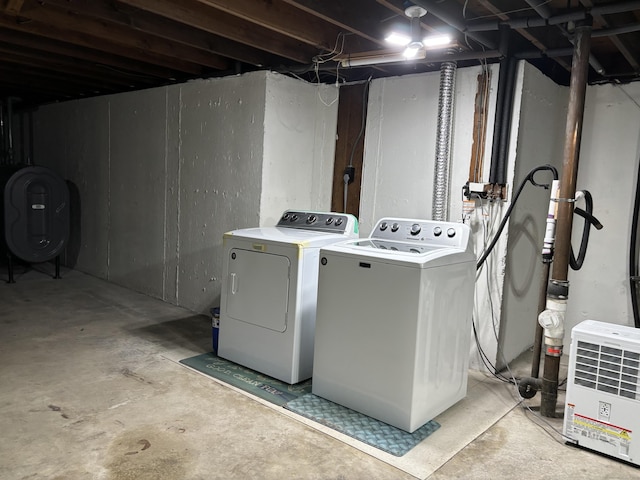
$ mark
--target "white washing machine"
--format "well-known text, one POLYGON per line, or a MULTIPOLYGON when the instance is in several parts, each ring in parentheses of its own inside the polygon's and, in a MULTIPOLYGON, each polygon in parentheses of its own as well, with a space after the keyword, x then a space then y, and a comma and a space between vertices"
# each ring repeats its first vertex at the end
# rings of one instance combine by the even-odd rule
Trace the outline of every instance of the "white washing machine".
POLYGON ((378 222, 368 239, 344 242, 321 248, 312 393, 409 432, 414 431, 466 396, 475 276, 475 257, 470 239, 470 229, 465 224, 384 217, 378 222))
POLYGON ((221 297, 218 355, 224 358, 290 384, 298 383, 311 377, 312 371, 319 257, 320 247, 358 236, 358 223, 355 217, 347 214, 299 211, 286 211, 275 227, 250 228, 232 231, 224 234, 224 274, 221 297))

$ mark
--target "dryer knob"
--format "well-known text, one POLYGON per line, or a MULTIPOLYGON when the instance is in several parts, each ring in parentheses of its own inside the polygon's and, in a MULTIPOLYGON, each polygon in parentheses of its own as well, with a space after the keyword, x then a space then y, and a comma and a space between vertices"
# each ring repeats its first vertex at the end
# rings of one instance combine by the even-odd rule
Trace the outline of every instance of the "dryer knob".
POLYGON ((394 223, 391 228, 392 233, 393 232, 395 232, 399 229, 399 225, 398 223, 394 223))
POLYGON ((414 236, 419 234, 421 230, 421 226, 418 224, 413 224, 410 231, 411 235, 415 235, 414 236))
POLYGON ((380 225, 380 229, 381 231, 385 231, 388 227, 388 224, 386 222, 382 222, 380 225))
POLYGON ((288 220, 290 215, 288 214, 290 213, 284 213, 282 217, 282 220, 288 220))
POLYGON ((449 228, 447 231, 447 235, 449 238, 453 238, 455 236, 456 232, 457 231, 453 228, 449 228))
POLYGON ((434 227, 433 232, 436 237, 440 236, 442 234, 442 230, 441 227, 434 227))
POLYGON ((332 222, 333 224, 333 217, 330 217, 326 219, 325 224, 327 225, 331 225, 332 222))
POLYGON ((289 218, 290 222, 294 222, 297 221, 298 217, 296 214, 294 214, 289 218))
POLYGON ((308 224, 312 224, 316 222, 317 220, 317 216, 315 215, 309 215, 307 218, 306 223, 308 224))
POLYGON ((335 221, 335 225, 338 226, 339 226, 343 223, 343 219, 341 218, 337 218, 335 221))

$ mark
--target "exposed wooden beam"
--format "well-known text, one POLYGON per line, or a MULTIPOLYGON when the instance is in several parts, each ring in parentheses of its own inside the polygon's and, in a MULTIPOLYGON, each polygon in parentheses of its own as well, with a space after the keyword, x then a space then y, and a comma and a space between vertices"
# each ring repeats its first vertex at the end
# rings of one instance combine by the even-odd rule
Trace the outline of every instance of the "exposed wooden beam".
POLYGON ((116 86, 127 88, 132 88, 136 85, 142 86, 151 84, 150 78, 135 78, 129 75, 113 72, 107 72, 102 68, 66 57, 54 56, 42 52, 25 49, 17 49, 13 46, 0 43, 0 60, 10 63, 35 67, 37 68, 71 76, 73 78, 103 81, 116 86))
POLYGON ((33 8, 23 12, 20 16, 62 29, 91 36, 100 41, 109 41, 127 48, 139 49, 148 52, 220 70, 225 70, 229 68, 229 62, 221 57, 203 52, 196 49, 184 46, 119 25, 82 16, 68 10, 59 9, 47 3, 39 4, 39 8, 33 8))
POLYGON ((141 48, 123 46, 104 39, 100 39, 88 34, 76 32, 47 23, 21 18, 10 17, 5 15, 0 15, 0 26, 21 32, 25 32, 59 41, 84 47, 100 52, 105 52, 131 59, 162 66, 174 70, 196 75, 203 73, 204 69, 199 65, 147 51, 141 48))
POLYGON ((5 11, 10 14, 19 14, 22 7, 23 7, 24 1, 25 0, 7 0, 5 8, 5 11))
MULTIPOLYGON (((27 33, 0 28, 0 37, 0 41, 15 48, 25 47, 31 49, 58 56, 62 56, 81 60, 104 70, 109 70, 144 79, 160 78, 167 79, 178 75, 177 71, 140 61, 131 60, 114 54, 93 50, 88 48, 61 42, 54 39, 37 36, 27 33)), ((3 25, 0 17, 0 27, 3 25)))
MULTIPOLYGON (((546 51, 549 48, 541 42, 538 38, 533 35, 526 29, 521 28, 517 28, 514 30, 531 43, 542 52, 546 51)), ((491 13, 501 20, 509 20, 509 16, 505 14, 489 0, 478 0, 478 4, 482 5, 485 8, 491 13)), ((568 71, 571 71, 571 65, 559 57, 554 57, 553 60, 568 71)))
POLYGON ((48 4, 75 12, 84 16, 113 23, 170 41, 201 50, 210 54, 227 57, 253 65, 262 65, 274 62, 272 56, 264 52, 207 32, 182 24, 171 19, 160 16, 110 0, 76 0, 72 3, 67 0, 47 0, 48 4))
MULTIPOLYGON (((354 34, 368 41, 378 45, 384 45, 384 38, 386 35, 384 26, 380 22, 380 16, 373 13, 379 11, 380 6, 368 0, 364 3, 360 0, 338 1, 308 0, 282 0, 282 1, 318 18, 335 25, 347 32, 354 34), (352 7, 357 3, 361 4, 363 8, 356 8, 352 7), (355 16, 353 11, 358 12, 355 16)), ((356 51, 365 49, 362 46, 358 46, 356 51)))
POLYGON ((26 33, 0 28, 0 41, 9 47, 17 50, 24 49, 39 51, 46 55, 51 55, 64 58, 71 58, 79 62, 87 63, 105 71, 111 71, 137 78, 156 82, 158 78, 169 78, 175 76, 179 72, 147 63, 138 62, 104 52, 97 52, 84 47, 64 43, 48 38, 40 37, 26 33))
POLYGON ((308 14, 280 0, 197 0, 197 2, 217 9, 278 33, 295 39, 320 49, 329 50, 333 48, 341 29, 330 23, 318 21, 317 17, 308 14))
MULTIPOLYGON (((384 6, 397 15, 401 18, 407 18, 407 22, 409 21, 405 13, 405 2, 402 0, 375 0, 380 4, 384 6)), ((439 23, 439 19, 435 18, 432 16, 425 16, 425 21, 421 22, 421 27, 425 30, 432 33, 437 31, 437 28, 427 23, 426 24, 427 18, 430 22, 434 20, 439 23)))
POLYGON ((54 82, 63 83, 76 90, 96 90, 114 92, 120 90, 117 86, 110 84, 103 79, 94 79, 82 78, 39 67, 21 64, 13 61, 13 56, 0 53, 0 64, 4 67, 10 67, 13 71, 22 75, 26 78, 39 78, 54 82))
POLYGON ((313 56, 318 53, 316 49, 304 45, 298 41, 293 41, 287 37, 273 32, 229 14, 215 10, 194 0, 183 0, 176 2, 169 0, 118 0, 122 3, 159 15, 178 21, 185 24, 250 46, 301 63, 310 63, 313 56))
POLYGON ((0 72, 2 75, 2 80, 0 83, 0 94, 2 97, 11 96, 27 96, 32 99, 34 96, 41 97, 46 97, 37 99, 37 103, 46 102, 54 100, 65 100, 73 98, 74 94, 68 87, 53 85, 49 82, 38 79, 29 79, 28 85, 25 81, 25 78, 8 69, 3 69, 0 65, 0 72))
MULTIPOLYGON (((625 42, 619 37, 615 35, 607 37, 620 52, 626 60, 636 72, 640 70, 640 65, 625 42)), ((603 28, 607 28, 611 26, 607 21, 605 17, 601 15, 594 15, 594 20, 600 23, 603 28)), ((589 8, 593 7, 593 2, 590 0, 579 0, 585 7, 589 8)))

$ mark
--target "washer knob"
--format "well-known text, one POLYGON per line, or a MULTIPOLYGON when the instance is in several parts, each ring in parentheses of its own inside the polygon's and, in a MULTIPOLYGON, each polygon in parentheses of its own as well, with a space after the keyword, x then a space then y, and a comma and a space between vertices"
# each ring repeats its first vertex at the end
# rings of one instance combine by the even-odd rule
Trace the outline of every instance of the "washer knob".
POLYGON ((392 233, 393 232, 395 232, 399 229, 399 225, 398 223, 394 223, 391 228, 392 233))
POLYGON ((380 229, 381 231, 385 231, 388 227, 388 224, 386 222, 382 222, 380 225, 380 229))
POLYGON ((337 218, 335 221, 335 225, 338 226, 339 226, 343 223, 343 219, 341 218, 337 218))
POLYGON ((291 221, 289 222, 295 222, 298 218, 299 217, 295 214, 291 215, 291 216, 289 220, 291 221))
POLYGON ((330 217, 326 219, 325 224, 327 225, 331 225, 329 224, 333 223, 333 219, 334 218, 330 217))
POLYGON ((317 216, 315 215, 309 215, 307 218, 306 223, 308 224, 312 224, 316 222, 317 220, 317 216))
POLYGON ((416 223, 417 224, 413 224, 410 231, 411 235, 415 235, 414 236, 419 234, 421 230, 421 226, 420 225, 416 223))
POLYGON ((449 238, 453 238, 455 236, 456 232, 454 228, 449 228, 447 231, 447 235, 449 238))
POLYGON ((288 220, 290 215, 288 214, 290 213, 284 213, 282 217, 282 220, 288 220))
POLYGON ((442 234, 442 230, 441 227, 434 227, 433 232, 436 237, 440 236, 442 234))

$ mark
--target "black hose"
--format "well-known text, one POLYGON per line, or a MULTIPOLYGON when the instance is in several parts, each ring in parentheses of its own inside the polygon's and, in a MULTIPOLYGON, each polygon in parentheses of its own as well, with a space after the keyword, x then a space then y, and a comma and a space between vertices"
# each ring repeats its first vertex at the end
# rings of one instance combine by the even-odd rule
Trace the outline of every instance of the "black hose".
POLYGON ((582 268, 585 257, 589 239, 589 234, 592 226, 599 230, 603 228, 603 227, 599 220, 593 216, 593 201, 592 196, 589 191, 584 190, 583 192, 586 206, 586 210, 578 208, 574 208, 574 213, 584 217, 584 223, 581 242, 577 259, 572 248, 571 247, 570 256, 570 265, 573 270, 578 270, 582 268))
POLYGON ((640 311, 638 297, 638 254, 638 234, 640 210, 640 169, 639 167, 637 180, 632 223, 631 230, 629 260, 630 289, 631 301, 635 327, 640 329, 640 311))
POLYGON ((531 170, 522 181, 513 197, 512 201, 495 234, 491 242, 475 266, 479 270, 495 246, 514 208, 519 197, 527 183, 530 182, 535 186, 547 189, 551 188, 549 184, 542 184, 535 182, 534 177, 535 173, 542 171, 552 171, 554 180, 558 180, 558 173, 556 168, 551 165, 542 165, 531 170))

